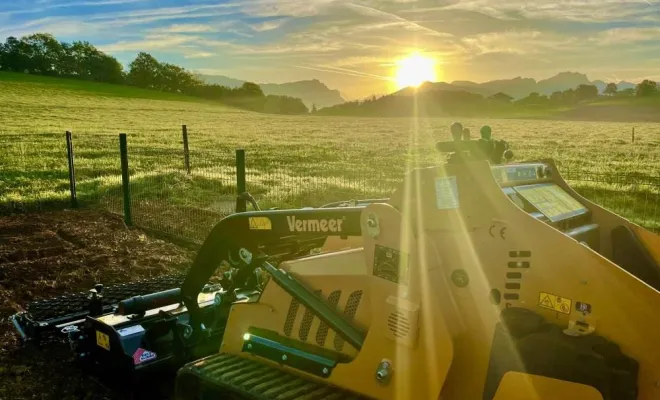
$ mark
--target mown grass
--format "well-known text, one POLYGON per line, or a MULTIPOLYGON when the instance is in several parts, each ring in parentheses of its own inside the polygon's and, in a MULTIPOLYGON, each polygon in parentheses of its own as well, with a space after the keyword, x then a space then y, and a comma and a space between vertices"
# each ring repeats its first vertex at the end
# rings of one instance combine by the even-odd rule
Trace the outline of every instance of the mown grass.
MULTIPOLYGON (((264 207, 290 207, 313 206, 345 198, 387 196, 407 168, 441 162, 445 157, 434 150, 435 141, 448 139, 448 127, 455 120, 443 118, 372 118, 268 115, 252 113, 197 99, 125 87, 14 74, 0 73, 0 130, 3 146, 0 156, 0 203, 17 205, 66 201, 69 195, 64 131, 72 131, 74 138, 78 196, 82 200, 97 202, 116 211, 121 211, 120 167, 118 133, 128 133, 134 220, 180 236, 202 238, 210 227, 234 207, 235 185, 234 153, 236 148, 245 148, 247 156, 248 190, 255 195, 264 207), (184 172, 181 124, 188 125, 190 146, 191 174, 184 172)), ((461 120, 476 136, 480 125, 491 124, 495 137, 510 141, 517 160, 547 158, 557 159, 563 173, 576 182, 577 188, 611 190, 618 194, 605 196, 609 208, 653 227, 660 227, 660 210, 657 180, 660 173, 660 123, 636 123, 636 143, 630 143, 633 124, 513 119, 487 119, 471 118, 461 120), (637 177, 641 183, 629 185, 629 176, 637 177), (596 183, 577 182, 595 176, 596 183), (656 185, 647 184, 655 178, 656 185)))

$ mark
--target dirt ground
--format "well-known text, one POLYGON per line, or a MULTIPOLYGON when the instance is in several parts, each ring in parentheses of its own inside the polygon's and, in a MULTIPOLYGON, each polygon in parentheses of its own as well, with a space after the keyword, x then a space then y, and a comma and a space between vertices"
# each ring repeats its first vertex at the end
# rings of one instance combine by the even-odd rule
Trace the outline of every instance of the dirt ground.
POLYGON ((76 399, 116 399, 116 395, 74 366, 66 345, 37 349, 23 346, 8 317, 20 310, 31 301, 71 292, 87 291, 99 282, 107 285, 182 271, 186 270, 195 252, 152 237, 137 229, 127 228, 120 217, 92 210, 66 210, 33 214, 0 217, 0 400, 45 399, 71 400, 76 399))

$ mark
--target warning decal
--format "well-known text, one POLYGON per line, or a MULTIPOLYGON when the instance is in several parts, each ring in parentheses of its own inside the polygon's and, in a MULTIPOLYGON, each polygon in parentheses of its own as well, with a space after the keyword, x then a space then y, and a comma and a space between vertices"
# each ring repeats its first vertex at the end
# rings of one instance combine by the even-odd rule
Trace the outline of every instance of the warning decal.
POLYGON ((270 230, 272 229, 272 225, 271 220, 267 217, 250 217, 249 220, 249 229, 252 230, 270 230))
POLYGON ((107 350, 110 350, 110 339, 108 335, 99 331, 96 331, 96 337, 97 345, 107 350))
POLYGON ((538 306, 544 308, 556 311, 562 313, 566 314, 570 314, 571 310, 572 300, 570 299, 543 292, 539 292, 539 301, 538 306))

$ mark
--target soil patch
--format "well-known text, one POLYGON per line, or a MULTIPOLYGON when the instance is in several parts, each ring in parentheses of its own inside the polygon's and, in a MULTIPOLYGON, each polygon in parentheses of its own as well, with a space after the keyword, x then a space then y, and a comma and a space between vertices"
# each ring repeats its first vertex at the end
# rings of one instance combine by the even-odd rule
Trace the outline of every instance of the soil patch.
POLYGON ((7 318, 32 301, 68 293, 90 290, 96 282, 108 285, 185 271, 194 258, 194 251, 151 237, 139 229, 127 228, 120 217, 95 210, 67 210, 59 211, 0 217, 0 399, 59 399, 63 400, 84 399, 114 399, 118 397, 91 377, 74 367, 67 346, 57 346, 38 349, 23 346, 7 318))

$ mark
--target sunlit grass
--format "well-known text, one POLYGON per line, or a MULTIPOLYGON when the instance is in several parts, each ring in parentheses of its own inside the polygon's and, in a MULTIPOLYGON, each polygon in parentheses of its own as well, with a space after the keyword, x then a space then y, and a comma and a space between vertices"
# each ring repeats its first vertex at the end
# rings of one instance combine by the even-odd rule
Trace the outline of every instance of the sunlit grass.
MULTIPOLYGON (((103 85, 0 73, 0 135, 3 145, 0 155, 0 203, 23 203, 68 200, 68 174, 64 131, 73 131, 76 160, 78 198, 99 201, 117 211, 121 211, 120 167, 118 133, 127 133, 132 181, 131 190, 138 205, 134 217, 168 225, 170 219, 182 220, 177 225, 193 231, 196 224, 202 233, 217 217, 193 214, 199 210, 215 215, 232 211, 235 192, 234 149, 243 148, 247 154, 248 191, 254 194, 264 207, 293 207, 316 206, 332 201, 361 197, 387 197, 407 168, 444 162, 445 156, 434 151, 435 141, 449 139, 448 127, 455 120, 444 118, 368 118, 262 115, 186 97, 110 85, 103 85), (181 124, 187 124, 190 144, 191 176, 184 172, 181 124)), ((571 178, 592 177, 596 180, 620 176, 621 182, 601 185, 580 183, 577 187, 591 193, 614 210, 623 210, 625 216, 643 218, 649 226, 659 226, 658 185, 624 186, 628 174, 647 181, 660 174, 660 123, 635 123, 636 141, 631 143, 632 124, 510 119, 459 119, 477 136, 480 125, 491 124, 495 138, 510 141, 517 160, 552 158, 559 163, 562 172, 571 178)))

